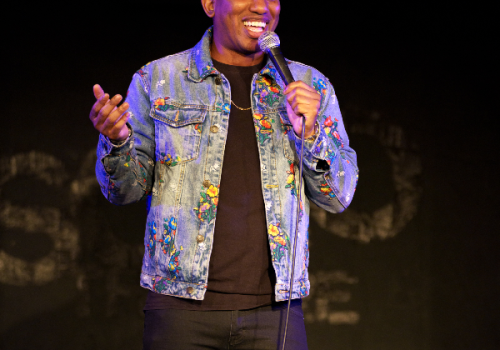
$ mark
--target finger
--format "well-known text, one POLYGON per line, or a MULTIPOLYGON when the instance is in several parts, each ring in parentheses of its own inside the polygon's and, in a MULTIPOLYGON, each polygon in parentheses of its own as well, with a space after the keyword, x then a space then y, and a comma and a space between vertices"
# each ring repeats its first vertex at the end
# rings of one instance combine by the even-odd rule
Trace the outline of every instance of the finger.
POLYGON ((115 140, 125 140, 128 136, 128 128, 126 124, 130 116, 130 112, 127 112, 120 116, 120 117, 116 123, 108 132, 107 135, 110 139, 115 140))
POLYGON ((287 101, 291 106, 296 113, 305 114, 311 114, 308 112, 313 112, 319 110, 320 104, 319 99, 313 99, 307 96, 297 95, 290 95, 287 99, 287 101))
POLYGON ((92 121, 94 122, 95 118, 99 115, 98 114, 104 105, 105 106, 109 99, 109 96, 106 92, 105 94, 101 95, 99 99, 95 102, 91 110, 91 112, 89 116, 92 121))
POLYGON ((95 98, 98 99, 102 96, 104 95, 104 91, 99 84, 95 84, 93 87, 93 90, 95 98))
POLYGON ((113 110, 115 109, 122 99, 122 95, 115 95, 114 97, 107 101, 105 105, 101 108, 98 114, 97 123, 97 125, 102 125, 108 117, 113 110))
POLYGON ((119 119, 116 123, 114 127, 121 130, 125 125, 128 121, 130 117, 131 113, 129 112, 125 112, 119 119))
POLYGON ((123 104, 118 107, 115 107, 104 121, 103 124, 103 129, 108 129, 113 128, 113 127, 125 112, 127 112, 129 105, 126 101, 123 104))
POLYGON ((317 92, 314 88, 307 84, 302 81, 299 80, 289 84, 284 91, 286 95, 287 94, 291 91, 297 89, 302 89, 310 91, 314 93, 318 93, 317 92))
POLYGON ((319 95, 316 91, 316 90, 308 88, 308 87, 299 86, 291 90, 287 93, 287 96, 294 96, 292 97, 298 96, 305 97, 312 100, 316 101, 320 101, 321 99, 321 95, 319 95))

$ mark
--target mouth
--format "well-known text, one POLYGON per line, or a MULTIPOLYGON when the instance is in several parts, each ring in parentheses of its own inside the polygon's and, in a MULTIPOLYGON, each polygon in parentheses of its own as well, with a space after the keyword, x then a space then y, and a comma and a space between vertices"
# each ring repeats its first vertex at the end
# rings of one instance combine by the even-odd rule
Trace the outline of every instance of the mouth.
POLYGON ((266 24, 267 26, 266 22, 262 21, 243 21, 243 23, 245 27, 250 33, 254 33, 258 35, 262 34, 265 30, 266 24))

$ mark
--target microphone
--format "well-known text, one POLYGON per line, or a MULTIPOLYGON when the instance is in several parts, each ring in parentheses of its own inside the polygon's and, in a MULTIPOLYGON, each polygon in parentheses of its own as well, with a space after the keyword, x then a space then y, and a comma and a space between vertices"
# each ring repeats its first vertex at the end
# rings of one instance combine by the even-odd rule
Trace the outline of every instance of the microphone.
POLYGON ((271 60, 274 64, 280 75, 286 86, 287 85, 295 81, 289 68, 286 62, 280 49, 280 42, 279 38, 277 34, 271 31, 266 31, 258 38, 258 43, 262 51, 268 54, 271 60))

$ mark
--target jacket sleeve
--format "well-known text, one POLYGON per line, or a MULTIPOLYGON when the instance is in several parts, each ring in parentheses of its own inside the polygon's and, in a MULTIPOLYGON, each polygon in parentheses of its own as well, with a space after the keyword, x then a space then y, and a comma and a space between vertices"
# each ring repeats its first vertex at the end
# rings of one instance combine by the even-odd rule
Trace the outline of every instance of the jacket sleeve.
MULTIPOLYGON (((349 147, 349 141, 344 126, 337 99, 333 87, 328 80, 319 79, 314 81, 313 85, 321 95, 321 105, 317 120, 319 127, 318 137, 312 142, 306 140, 304 144, 303 167, 303 176, 305 183, 305 194, 313 203, 326 210, 333 213, 340 213, 351 203, 358 179, 358 170, 355 150, 349 147)), ((300 152, 302 141, 294 135, 296 150, 300 152)))
POLYGON ((132 132, 131 136, 123 143, 115 146, 108 138, 100 134, 97 150, 96 175, 103 194, 112 204, 123 205, 139 201, 144 198, 150 193, 153 181, 154 165, 155 135, 154 121, 149 117, 150 109, 149 88, 147 82, 144 66, 139 72, 134 75, 128 91, 126 100, 130 106, 129 110, 131 114, 128 125, 132 132))

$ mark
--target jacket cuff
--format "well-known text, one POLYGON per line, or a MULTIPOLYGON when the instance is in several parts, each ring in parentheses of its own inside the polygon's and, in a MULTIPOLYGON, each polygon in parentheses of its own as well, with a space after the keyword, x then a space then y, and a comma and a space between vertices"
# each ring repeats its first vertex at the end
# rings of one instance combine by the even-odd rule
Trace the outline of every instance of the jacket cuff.
MULTIPOLYGON (((317 123, 318 131, 315 135, 317 137, 309 138, 304 140, 304 153, 303 162, 305 166, 314 171, 319 172, 325 172, 329 169, 324 169, 323 162, 319 161, 327 161, 326 157, 328 153, 329 153, 327 149, 329 144, 327 135, 325 133, 321 125, 322 124, 317 123), (318 167, 318 162, 323 163, 318 167)), ((295 146, 297 154, 300 154, 302 143, 302 139, 292 132, 294 138, 295 146)))
POLYGON ((129 129, 129 136, 124 140, 120 142, 112 141, 106 136, 100 133, 99 141, 101 148, 103 152, 102 156, 109 155, 114 155, 118 156, 123 155, 130 151, 133 145, 133 130, 130 124, 126 123, 129 129))

